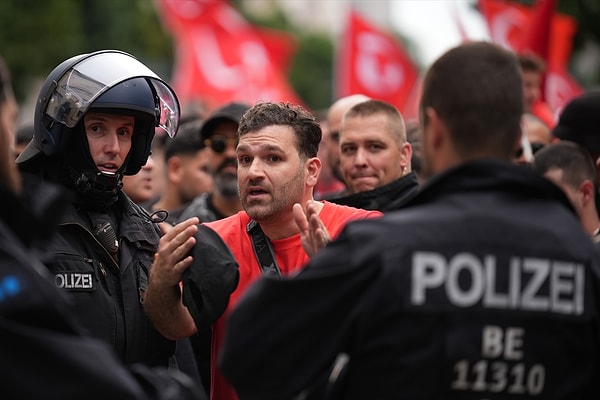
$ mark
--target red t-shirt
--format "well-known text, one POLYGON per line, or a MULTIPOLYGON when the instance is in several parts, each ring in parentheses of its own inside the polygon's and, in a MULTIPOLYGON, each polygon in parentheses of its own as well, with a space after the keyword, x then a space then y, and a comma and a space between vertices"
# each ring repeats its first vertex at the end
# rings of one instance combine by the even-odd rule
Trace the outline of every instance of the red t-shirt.
MULTIPOLYGON (((224 219, 205 224, 216 231, 230 248, 238 263, 240 277, 238 286, 231 296, 227 309, 223 315, 213 326, 211 358, 211 400, 234 400, 238 398, 234 390, 226 381, 217 366, 217 355, 222 345, 225 326, 225 321, 227 316, 249 284, 262 275, 262 272, 255 255, 250 237, 246 230, 246 226, 250 221, 250 217, 243 211, 224 219)), ((383 215, 378 211, 370 211, 334 204, 323 200, 324 205, 319 216, 332 238, 336 238, 347 222, 354 219, 373 218, 383 215)), ((302 246, 299 233, 290 237, 278 240, 271 240, 277 264, 282 274, 286 275, 298 269, 308 262, 309 258, 302 246)))

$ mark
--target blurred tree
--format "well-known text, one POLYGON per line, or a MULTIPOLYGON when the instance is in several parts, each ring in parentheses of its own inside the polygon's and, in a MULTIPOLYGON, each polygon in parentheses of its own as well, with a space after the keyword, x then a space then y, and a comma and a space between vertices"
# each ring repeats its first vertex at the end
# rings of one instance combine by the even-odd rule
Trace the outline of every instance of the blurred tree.
POLYGON ((290 80, 299 95, 310 109, 314 111, 325 109, 330 105, 333 99, 333 66, 334 50, 332 41, 328 36, 315 34, 308 35, 299 35, 299 48, 290 72, 290 80))
POLYGON ((14 88, 18 99, 22 99, 31 82, 32 78, 49 72, 59 61, 67 58, 82 49, 85 38, 81 34, 82 19, 73 17, 80 15, 81 2, 74 0, 69 0, 46 2, 41 2, 33 0, 0 1, 0 52, 6 60, 11 71, 14 88))
POLYGON ((28 92, 56 66, 62 61, 74 55, 97 50, 113 48, 129 52, 142 60, 162 75, 170 73, 171 51, 171 40, 164 32, 161 26, 152 1, 144 0, 123 1, 119 0, 55 0, 49 1, 27 0, 2 0, 0 4, 0 52, 11 70, 16 96, 19 101, 23 101, 28 92))

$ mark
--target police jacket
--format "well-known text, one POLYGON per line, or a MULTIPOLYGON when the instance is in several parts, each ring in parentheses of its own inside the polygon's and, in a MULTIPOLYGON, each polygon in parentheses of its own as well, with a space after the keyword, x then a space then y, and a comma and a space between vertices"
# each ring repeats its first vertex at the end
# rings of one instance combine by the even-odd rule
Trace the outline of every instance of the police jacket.
POLYGON ((119 198, 113 206, 120 217, 118 231, 115 226, 111 244, 118 241, 118 261, 113 258, 107 249, 106 241, 111 242, 110 232, 93 232, 98 221, 108 220, 107 215, 72 205, 68 206, 50 243, 44 262, 53 276, 56 286, 65 291, 73 298, 75 313, 90 334, 108 343, 124 363, 142 362, 149 365, 168 365, 169 358, 174 352, 174 343, 160 335, 154 328, 143 309, 142 297, 147 287, 149 270, 159 242, 160 230, 143 209, 134 203, 123 193, 119 191, 119 198))
POLYGON ((76 320, 68 294, 55 288, 53 277, 35 255, 32 245, 46 239, 40 233, 49 234, 56 221, 51 218, 59 215, 65 200, 56 188, 46 186, 37 189, 34 197, 27 202, 0 185, 3 206, 0 210, 0 375, 2 398, 13 399, 144 399, 197 399, 199 391, 186 378, 162 368, 151 369, 143 365, 133 365, 128 368, 121 364, 107 345, 102 342, 85 335, 82 327, 76 320))
POLYGON ((415 172, 411 172, 394 181, 385 185, 366 191, 340 197, 334 197, 329 200, 334 203, 370 210, 378 210, 384 212, 398 209, 411 200, 417 193, 419 186, 417 176, 415 172))
POLYGON ((319 387, 343 399, 508 399, 527 398, 552 399, 600 399, 599 256, 564 195, 556 186, 526 168, 505 162, 487 160, 468 163, 438 176, 425 186, 409 206, 378 219, 350 222, 339 238, 313 257, 304 270, 294 277, 278 279, 263 277, 250 288, 231 316, 219 365, 242 399, 287 399, 312 390, 327 376, 338 385, 319 387))

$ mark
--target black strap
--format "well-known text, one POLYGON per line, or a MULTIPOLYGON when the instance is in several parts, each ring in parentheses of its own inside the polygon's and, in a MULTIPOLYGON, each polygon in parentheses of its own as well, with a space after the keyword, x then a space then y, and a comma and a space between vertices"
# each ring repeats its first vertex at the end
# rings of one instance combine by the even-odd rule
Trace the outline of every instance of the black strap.
POLYGON ((246 229, 251 238, 255 254, 263 274, 276 277, 282 276, 276 262, 274 252, 271 244, 259 225, 256 221, 251 220, 248 224, 246 229))

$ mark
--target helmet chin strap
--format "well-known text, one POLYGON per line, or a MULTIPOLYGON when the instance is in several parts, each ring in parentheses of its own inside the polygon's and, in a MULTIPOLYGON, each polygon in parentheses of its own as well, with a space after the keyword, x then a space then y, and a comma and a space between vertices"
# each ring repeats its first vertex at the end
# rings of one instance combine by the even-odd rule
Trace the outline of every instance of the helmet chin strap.
POLYGON ((79 176, 75 180, 75 188, 80 189, 93 191, 106 192, 117 191, 121 189, 123 185, 122 180, 124 175, 120 172, 113 173, 113 172, 93 170, 85 170, 79 172, 79 176))
POLYGON ((118 193, 121 189, 123 185, 123 176, 122 172, 118 172, 114 173, 110 172, 94 170, 89 170, 77 171, 70 168, 70 173, 74 188, 80 197, 82 205, 91 208, 106 208, 115 203, 118 198, 118 193))

